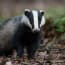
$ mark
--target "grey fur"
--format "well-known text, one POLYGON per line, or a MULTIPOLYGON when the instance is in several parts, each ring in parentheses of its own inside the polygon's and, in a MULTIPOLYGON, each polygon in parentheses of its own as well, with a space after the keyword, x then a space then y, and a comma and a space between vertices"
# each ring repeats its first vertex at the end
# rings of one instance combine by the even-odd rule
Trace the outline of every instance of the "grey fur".
POLYGON ((3 23, 1 23, 0 30, 0 48, 10 48, 11 46, 11 44, 9 43, 13 35, 15 30, 17 29, 20 19, 21 18, 23 17, 21 16, 15 16, 17 17, 10 18, 6 20, 5 19, 3 23))

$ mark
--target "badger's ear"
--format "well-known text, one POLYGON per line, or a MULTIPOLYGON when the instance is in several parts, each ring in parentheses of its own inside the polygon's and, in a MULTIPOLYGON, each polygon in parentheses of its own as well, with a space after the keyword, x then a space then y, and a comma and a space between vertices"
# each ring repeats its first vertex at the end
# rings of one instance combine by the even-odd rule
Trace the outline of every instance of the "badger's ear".
POLYGON ((27 15, 29 15, 27 14, 31 11, 29 9, 25 9, 24 14, 27 15))
POLYGON ((44 10, 40 10, 41 15, 44 15, 44 10))

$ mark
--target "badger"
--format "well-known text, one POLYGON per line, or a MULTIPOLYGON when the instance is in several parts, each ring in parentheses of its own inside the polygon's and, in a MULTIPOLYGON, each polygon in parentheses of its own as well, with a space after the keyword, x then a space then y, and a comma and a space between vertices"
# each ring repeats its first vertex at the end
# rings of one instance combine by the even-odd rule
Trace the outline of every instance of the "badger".
POLYGON ((7 56, 10 50, 10 53, 12 49, 16 49, 17 53, 17 56, 22 57, 24 53, 24 48, 28 49, 27 50, 28 57, 29 59, 33 59, 35 57, 35 53, 38 48, 39 48, 40 44, 40 37, 41 27, 44 26, 45 22, 45 20, 44 11, 42 10, 33 10, 25 9, 24 12, 24 14, 20 16, 16 16, 9 19, 5 20, 5 22, 6 23, 2 24, 4 26, 1 26, 0 31, 0 52, 1 52, 6 55, 7 53, 7 56), (3 53, 4 52, 6 53, 3 53))

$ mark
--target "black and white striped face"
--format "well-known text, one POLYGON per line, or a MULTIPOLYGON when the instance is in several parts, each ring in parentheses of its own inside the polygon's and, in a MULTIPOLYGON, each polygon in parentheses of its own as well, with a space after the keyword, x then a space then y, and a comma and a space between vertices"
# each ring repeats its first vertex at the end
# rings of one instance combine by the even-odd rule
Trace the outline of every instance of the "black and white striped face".
POLYGON ((37 11, 39 10, 33 10, 25 9, 25 12, 24 13, 27 18, 29 21, 27 22, 30 27, 31 27, 33 32, 36 31, 40 31, 40 29, 45 23, 44 11, 43 10, 37 11))

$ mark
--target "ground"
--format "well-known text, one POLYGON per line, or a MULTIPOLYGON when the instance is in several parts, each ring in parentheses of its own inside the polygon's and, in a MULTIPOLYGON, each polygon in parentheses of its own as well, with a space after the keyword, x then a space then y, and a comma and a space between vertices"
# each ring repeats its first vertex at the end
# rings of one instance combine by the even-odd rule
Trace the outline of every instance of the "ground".
MULTIPOLYGON (((16 52, 12 55, 14 56, 9 57, 11 56, 7 57, 2 56, 4 57, 0 57, 0 65, 9 65, 7 64, 11 65, 9 64, 13 65, 11 64, 16 65, 31 65, 29 64, 34 65, 42 65, 50 63, 48 64, 51 65, 65 65, 65 51, 64 53, 65 49, 63 50, 64 49, 61 50, 57 48, 52 48, 49 50, 45 49, 45 50, 41 48, 42 49, 38 49, 36 53, 35 58, 30 60, 27 59, 27 54, 25 53, 23 57, 24 58, 20 58, 16 57, 16 52)), ((43 44, 42 45, 43 47, 43 44)))

